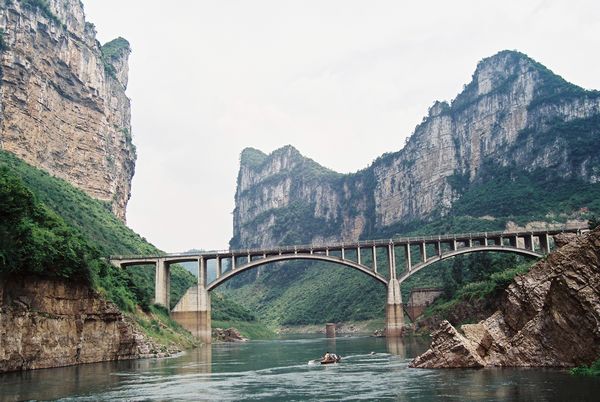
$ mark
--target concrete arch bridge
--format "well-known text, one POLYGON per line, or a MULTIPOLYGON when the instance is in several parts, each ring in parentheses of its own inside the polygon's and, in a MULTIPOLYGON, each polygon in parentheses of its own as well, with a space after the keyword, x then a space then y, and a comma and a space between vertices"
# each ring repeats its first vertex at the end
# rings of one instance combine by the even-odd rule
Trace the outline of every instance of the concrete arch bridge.
POLYGON ((211 336, 211 322, 210 291, 242 272, 271 263, 294 260, 323 261, 338 264, 361 272, 382 283, 387 288, 386 322, 386 336, 401 336, 404 320, 400 284, 415 273, 432 264, 458 255, 477 252, 504 252, 539 258, 550 252, 553 245, 553 236, 562 233, 580 233, 584 228, 522 232, 492 232, 399 238, 379 240, 368 240, 348 243, 299 245, 261 249, 231 250, 144 256, 111 256, 110 260, 113 265, 123 268, 136 265, 155 265, 155 302, 169 308, 170 276, 170 265, 185 262, 198 262, 198 284, 188 290, 171 312, 172 317, 204 342, 209 344, 211 336), (209 263, 212 268, 209 276, 209 263))

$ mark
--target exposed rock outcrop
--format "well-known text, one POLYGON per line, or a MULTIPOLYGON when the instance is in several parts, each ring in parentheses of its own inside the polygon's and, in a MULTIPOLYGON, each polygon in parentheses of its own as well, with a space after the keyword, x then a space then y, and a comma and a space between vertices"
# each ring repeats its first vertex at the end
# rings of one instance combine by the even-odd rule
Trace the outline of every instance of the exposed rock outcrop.
POLYGON ((53 0, 46 2, 29 2, 13 0, 0 0, 0 26, 3 46, 0 52, 0 149, 10 151, 31 164, 68 181, 96 198, 110 203, 116 216, 124 220, 136 158, 135 149, 131 141, 130 102, 125 93, 128 76, 129 43, 122 39, 110 42, 108 47, 101 47, 97 40, 94 26, 86 21, 81 0, 53 0))
POLYGON ((516 277, 505 293, 499 310, 491 316, 477 324, 463 325, 460 332, 447 322, 443 322, 440 329, 434 333, 431 348, 412 362, 410 366, 424 368, 501 366, 552 366, 565 367, 591 363, 600 356, 600 228, 576 239, 552 253, 548 258, 539 262, 526 274, 516 277))
POLYGON ((212 331, 213 339, 219 342, 244 342, 249 340, 243 337, 237 329, 232 327, 227 329, 218 328, 214 328, 212 331))
POLYGON ((542 172, 546 175, 590 183, 600 183, 600 155, 591 144, 600 134, 600 91, 588 91, 567 82, 524 54, 513 51, 503 51, 480 62, 471 81, 451 103, 436 101, 401 151, 383 155, 367 168, 354 174, 342 175, 329 171, 288 146, 267 155, 249 148, 242 153, 234 214, 234 237, 231 243, 233 247, 262 247, 295 242, 318 242, 324 240, 355 240, 360 236, 383 231, 392 225, 444 215, 452 208, 466 188, 505 166, 524 172, 542 172))
POLYGON ((5 281, 0 282, 0 372, 66 366, 75 364, 146 357, 161 354, 161 348, 145 338, 121 313, 115 305, 107 301, 86 286, 79 286, 62 282, 28 278, 29 279, 5 281))
POLYGON ((426 318, 419 318, 413 325, 412 330, 420 334, 429 334, 438 329, 443 321, 447 320, 450 324, 455 325, 466 322, 476 322, 485 319, 495 312, 499 308, 500 302, 499 294, 495 292, 488 297, 476 300, 462 300, 455 304, 450 311, 444 313, 445 318, 442 318, 440 315, 434 314, 426 318))

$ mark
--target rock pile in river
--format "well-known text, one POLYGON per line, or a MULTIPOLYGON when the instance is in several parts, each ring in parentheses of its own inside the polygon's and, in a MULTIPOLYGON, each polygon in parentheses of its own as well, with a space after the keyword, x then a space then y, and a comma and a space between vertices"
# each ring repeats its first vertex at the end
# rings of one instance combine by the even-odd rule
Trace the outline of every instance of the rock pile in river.
POLYGON ((217 341, 224 342, 244 342, 248 340, 247 338, 244 338, 236 328, 231 327, 227 329, 217 328, 213 328, 212 333, 213 338, 217 341))
POLYGON ((410 367, 430 368, 505 366, 543 366, 566 367, 590 363, 600 356, 600 228, 577 238, 560 248, 532 267, 528 273, 515 278, 504 294, 499 310, 488 318, 476 324, 464 325, 458 330, 445 320, 432 335, 433 339, 430 349, 413 360, 410 367))

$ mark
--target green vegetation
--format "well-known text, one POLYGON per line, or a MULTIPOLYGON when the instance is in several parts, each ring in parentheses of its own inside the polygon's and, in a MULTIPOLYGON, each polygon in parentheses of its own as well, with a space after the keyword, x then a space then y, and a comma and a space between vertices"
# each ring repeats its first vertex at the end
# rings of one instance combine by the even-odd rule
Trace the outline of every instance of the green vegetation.
POLYGON ((130 45, 128 41, 121 37, 112 40, 101 46, 101 53, 102 59, 104 66, 106 72, 109 76, 116 77, 116 70, 113 63, 122 55, 123 51, 127 51, 130 49, 130 45))
POLYGON ((581 366, 571 369, 570 371, 572 375, 583 376, 600 376, 600 359, 598 359, 589 366, 590 367, 585 366, 581 366))
POLYGON ((167 352, 166 345, 173 344, 189 348, 197 345, 198 341, 188 332, 184 330, 178 323, 171 319, 168 312, 163 306, 157 305, 150 305, 146 314, 136 314, 134 318, 139 327, 149 336, 163 345, 161 350, 151 352, 167 352))
MULTIPOLYGON (((439 299, 426 310, 425 316, 437 315, 445 319, 448 314, 458 303, 463 302, 470 303, 488 298, 493 299, 499 296, 508 286, 516 276, 527 272, 532 264, 524 263, 511 268, 501 269, 488 275, 478 272, 476 275, 483 278, 476 281, 471 281, 462 279, 459 284, 453 276, 457 271, 453 269, 445 273, 446 276, 450 275, 452 277, 444 279, 445 296, 439 299)), ((464 278, 462 271, 459 275, 464 278)))
POLYGON ((243 307, 241 305, 230 299, 225 297, 219 292, 213 291, 211 294, 211 304, 212 312, 211 316, 212 320, 222 321, 229 321, 244 322, 248 323, 257 321, 255 314, 243 307))
POLYGON ((0 29, 0 52, 2 52, 8 50, 8 46, 4 38, 5 33, 4 29, 0 29))
POLYGON ((242 336, 251 339, 274 339, 277 335, 271 327, 259 322, 254 322, 230 320, 223 321, 219 320, 212 320, 212 328, 220 328, 225 329, 233 327, 239 331, 242 336))
MULTIPOLYGON (((154 277, 154 267, 134 267, 122 270, 111 265, 105 260, 109 255, 124 254, 161 254, 161 252, 119 221, 110 211, 110 204, 93 199, 63 180, 50 176, 47 172, 34 168, 7 152, 0 152, 0 167, 3 167, 3 174, 11 179, 10 184, 17 179, 32 197, 34 202, 56 221, 62 224, 60 233, 70 233, 71 243, 80 246, 73 252, 79 259, 81 273, 77 275, 54 275, 67 279, 89 278, 89 282, 108 298, 117 304, 122 310, 132 312, 137 304, 147 310, 153 297, 154 277)), ((193 276, 181 268, 173 267, 171 284, 172 298, 178 300, 189 285, 195 282, 193 276)), ((51 260, 45 259, 39 264, 47 270, 56 265, 51 260)), ((8 188, 7 194, 16 194, 17 190, 8 188)), ((38 219, 36 225, 43 228, 43 222, 38 219)), ((31 253, 42 253, 41 249, 31 253)), ((33 243, 32 249, 40 244, 33 243)), ((58 253, 65 251, 58 248, 58 253)), ((38 271, 31 271, 37 275, 38 271)), ((45 216, 44 220, 51 219, 45 216)))
POLYGON ((589 229, 592 230, 593 230, 600 226, 600 217, 598 216, 591 216, 588 222, 589 229))
MULTIPOLYGON (((270 325, 295 325, 318 324, 326 322, 336 322, 352 320, 359 321, 383 317, 387 293, 383 289, 383 285, 359 272, 351 269, 333 264, 324 263, 291 262, 280 266, 266 266, 256 278, 248 285, 234 288, 226 287, 223 291, 228 296, 253 311, 258 318, 270 325), (364 300, 359 304, 356 300, 364 300)), ((251 275, 250 271, 239 275, 251 275)))
MULTIPOLYGON (((111 255, 160 255, 160 251, 126 226, 111 213, 109 204, 93 199, 63 180, 50 176, 47 172, 34 168, 7 152, 0 151, 0 214, 3 218, 0 222, 0 274, 5 277, 15 275, 33 275, 63 279, 90 284, 125 312, 136 313, 137 306, 167 326, 169 321, 161 320, 156 308, 150 304, 154 296, 154 266, 131 267, 124 270, 110 265, 105 258, 111 255)), ((242 307, 213 292, 213 315, 222 320, 254 321, 255 317, 242 307)), ((187 289, 196 282, 196 278, 180 266, 173 266, 171 270, 171 307, 173 307, 187 289)))
POLYGON ((240 155, 240 165, 244 165, 256 169, 260 168, 265 160, 267 159, 267 155, 261 151, 254 148, 245 148, 240 155))
POLYGON ((0 214, 3 218, 0 222, 0 276, 19 276, 34 275, 43 277, 65 279, 89 284, 94 273, 92 270, 103 264, 98 260, 99 254, 81 236, 65 224, 60 217, 45 207, 24 185, 20 178, 13 173, 6 167, 0 167, 0 214))
POLYGON ((575 179, 562 178, 538 171, 530 172, 515 169, 486 165, 487 176, 474 184, 464 192, 459 201, 455 203, 450 213, 451 217, 478 216, 492 216, 500 219, 503 224, 508 220, 512 220, 518 223, 534 220, 546 220, 551 216, 567 218, 584 211, 600 211, 600 186, 575 179))

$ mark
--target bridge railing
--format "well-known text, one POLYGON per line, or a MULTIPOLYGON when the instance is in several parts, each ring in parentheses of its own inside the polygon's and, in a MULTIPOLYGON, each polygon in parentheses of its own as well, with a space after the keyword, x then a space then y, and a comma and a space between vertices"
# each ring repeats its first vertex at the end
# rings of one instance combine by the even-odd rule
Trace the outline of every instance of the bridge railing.
POLYGON ((503 236, 517 236, 549 234, 556 234, 567 231, 573 232, 588 229, 584 227, 573 227, 563 226, 562 228, 528 231, 497 231, 466 233, 458 234, 438 235, 399 237, 387 239, 367 240, 361 240, 356 242, 346 243, 328 243, 322 242, 309 244, 284 246, 269 248, 254 248, 230 250, 214 250, 194 252, 167 253, 152 255, 121 255, 109 256, 113 260, 125 260, 148 259, 169 258, 201 256, 218 256, 223 258, 227 258, 233 255, 238 256, 268 254, 289 253, 299 251, 333 249, 331 250, 348 249, 354 249, 358 247, 379 247, 386 246, 390 244, 404 244, 441 241, 492 238, 497 238, 503 236))

